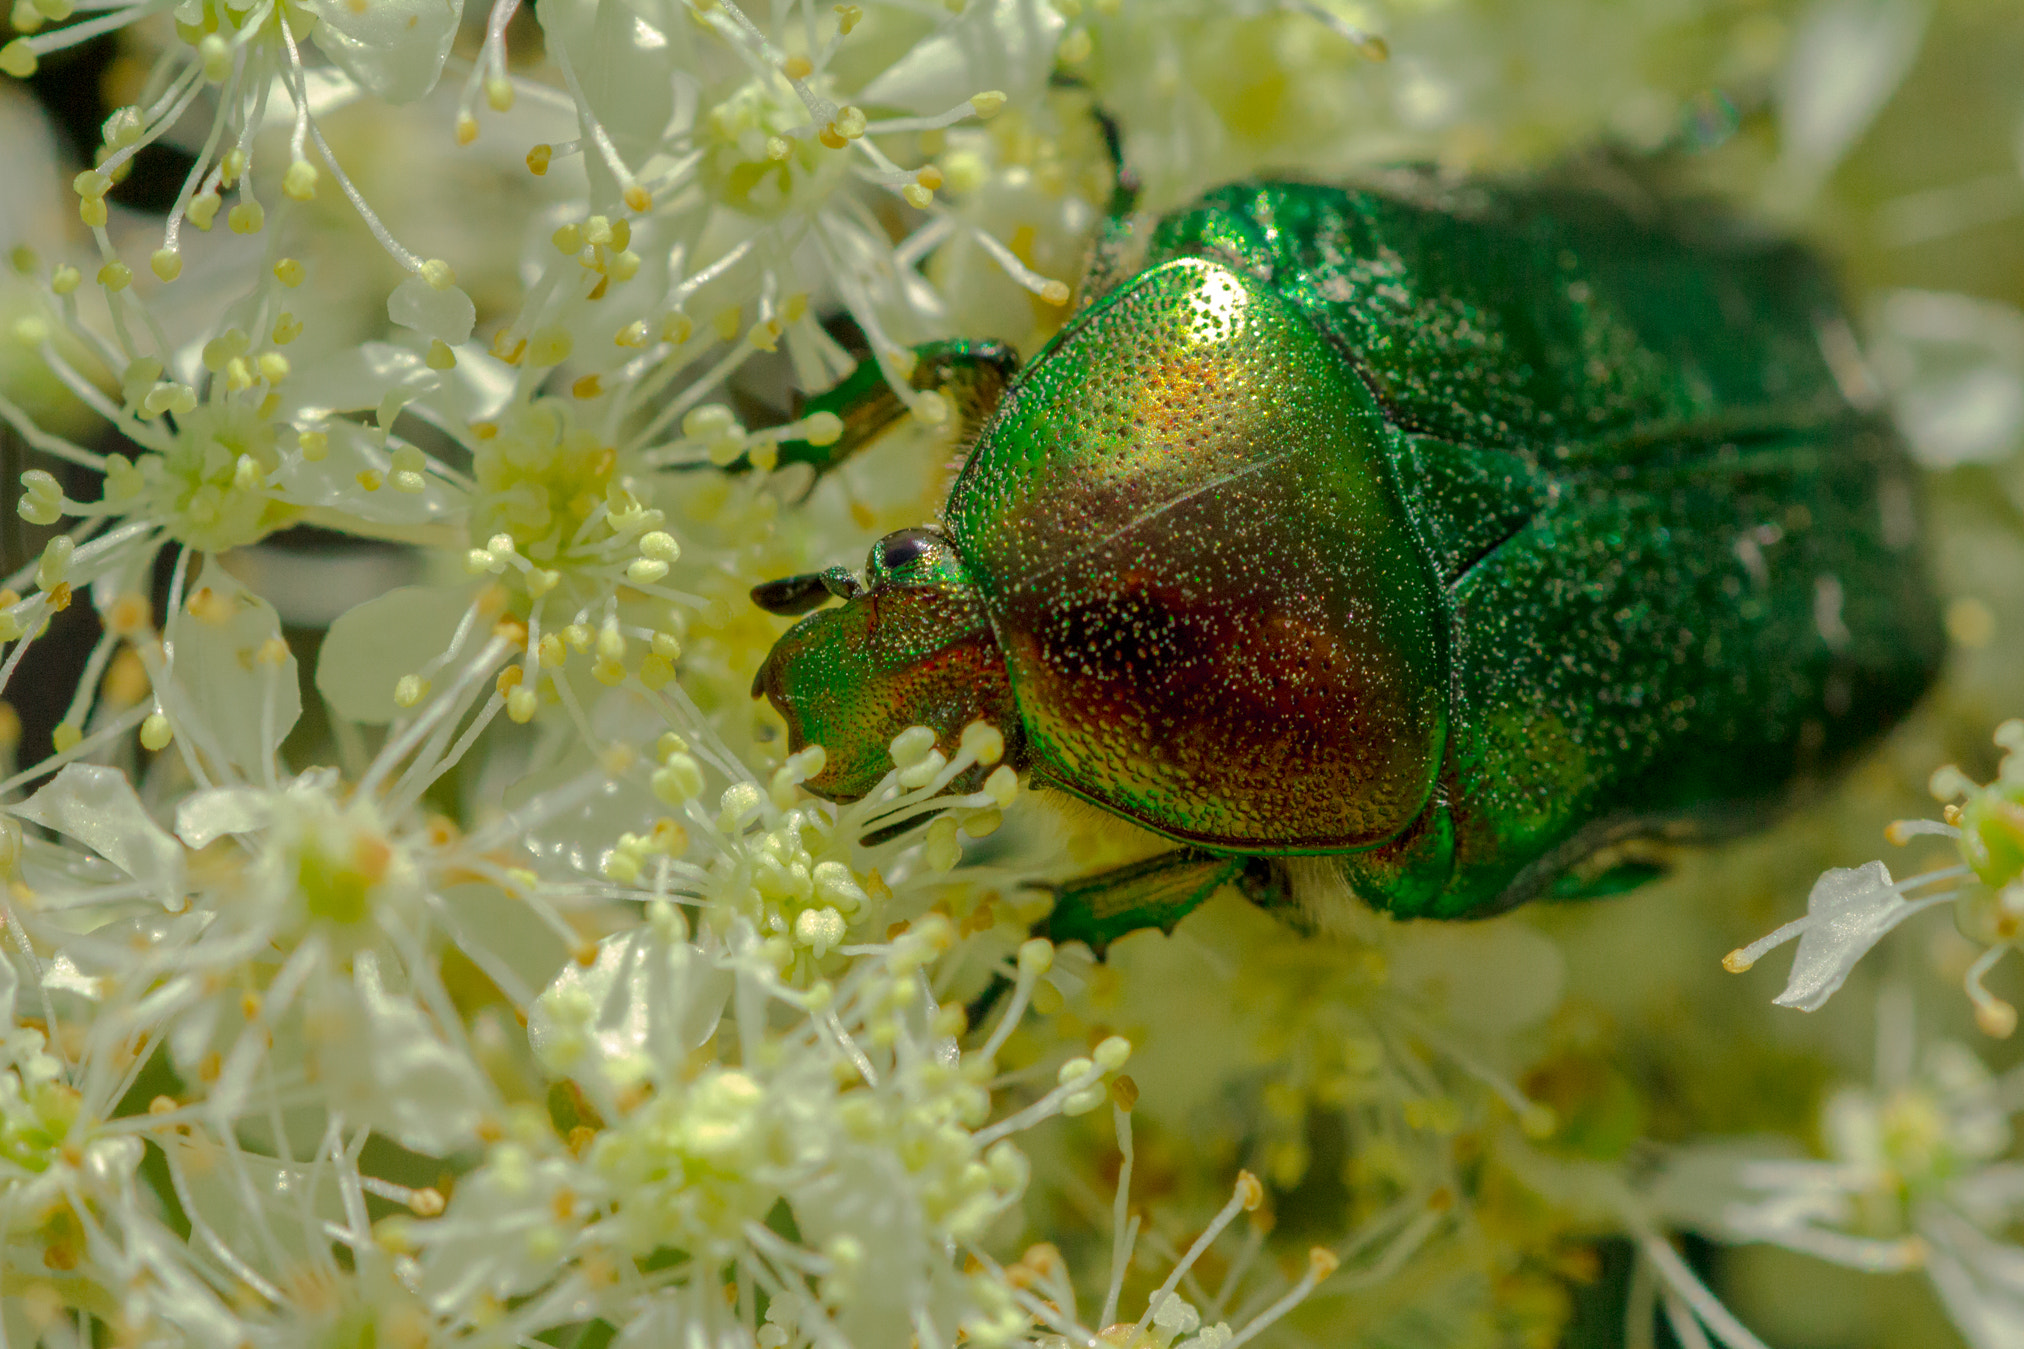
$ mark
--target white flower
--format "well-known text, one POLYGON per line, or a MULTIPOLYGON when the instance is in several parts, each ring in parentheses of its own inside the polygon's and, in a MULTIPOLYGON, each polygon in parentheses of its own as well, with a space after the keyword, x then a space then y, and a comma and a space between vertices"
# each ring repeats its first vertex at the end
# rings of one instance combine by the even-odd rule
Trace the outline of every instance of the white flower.
MULTIPOLYGON (((1994 1079, 1976 1057, 1962 1045, 1942 1041, 1926 1047, 1916 1076, 1884 1057, 1875 1086, 1837 1090, 1825 1104, 1820 1130, 1830 1157, 1820 1161, 1794 1158, 1788 1146, 1745 1140, 1691 1144, 1672 1157, 1646 1196, 1656 1213, 1719 1240, 1773 1244, 1833 1263, 1873 1273, 1925 1269, 1955 1324, 1974 1349, 2000 1349, 2011 1344, 2024 1311, 2024 1248, 1999 1239, 2024 1213, 2024 1169, 2002 1159, 2011 1144, 2015 1089, 1994 1079)), ((1908 1049, 1914 1043, 1908 1001, 1899 991, 1879 1004, 1879 1037, 1908 1049)))
MULTIPOLYGON (((1458 171, 1533 161, 1596 138, 1656 148, 1721 94, 1775 86, 1787 139, 1768 195, 1811 192, 1858 139, 1912 54, 1919 6, 1827 0, 1799 24, 1616 0, 1402 7, 1381 14, 1396 61, 1345 1, 983 0, 822 6, 492 0, 460 95, 430 95, 460 40, 462 0, 181 0, 168 9, 16 0, 0 72, 105 33, 123 44, 108 88, 134 90, 66 197, 32 136, 5 160, 16 284, 1 295, 0 421, 32 451, 17 501, 39 551, 0 584, 0 685, 16 701, 89 606, 98 618, 42 762, 15 765, 16 718, 0 712, 0 1299, 8 1343, 526 1345, 591 1336, 631 1346, 1239 1349, 1304 1314, 1323 1337, 1392 1299, 1428 1333, 1546 1340, 1558 1327, 1558 1257, 1610 1223, 1631 1231, 1683 1341, 1756 1345, 1666 1245, 1625 1180, 1637 1087, 1601 1070, 1581 960, 1524 922, 1429 930, 1352 917, 1347 953, 1231 904, 1095 960, 1028 936, 1047 903, 1032 877, 1093 871, 1113 844, 1023 810, 999 730, 977 724, 945 755, 924 727, 894 739, 891 774, 848 807, 806 799, 823 750, 788 754, 749 681, 779 624, 748 601, 753 582, 860 556, 865 538, 931 517, 945 490, 954 405, 912 385, 911 346, 944 336, 1001 337, 1029 355, 1060 326, 1116 174, 1096 109, 1114 115, 1151 209, 1222 179, 1426 158, 1458 171), (844 419, 792 410, 868 353, 910 413, 892 440, 814 477, 802 449, 838 445, 844 419), (1281 1278, 1265 1203, 1323 1172, 1334 1130, 1355 1226, 1281 1278), (192 165, 159 222, 122 204, 121 180, 171 138, 192 165), (1133 1201, 1132 1057, 1162 1154, 1152 1233, 1133 1201), (303 693, 306 611, 262 592, 284 554, 318 585, 317 701, 303 693), (298 525, 364 542, 406 586, 350 588, 298 525), (1078 1240, 1095 1170, 1117 1158, 1109 1242, 1078 1240), (999 1246, 1019 1225, 1052 1226, 1081 1268, 1043 1242, 1008 1264, 999 1246), (475 148, 482 93, 488 133, 531 172, 513 185, 475 148), (78 211, 72 238, 36 204, 46 186, 78 211)), ((1683 1155, 1666 1214, 1731 1239, 1773 1240, 1878 1269, 1921 1253, 1944 1302, 1979 1344, 2012 1334, 2019 1306, 2007 1090, 1940 1054, 1920 1084, 1840 1095, 1821 1118, 1832 1162, 1683 1155)), ((1965 869, 1896 884, 1879 868, 1835 875, 1805 920, 1790 1000, 1815 1006, 1931 883, 1988 953, 1967 978, 1987 1026, 2005 1009, 1978 981, 2024 926, 2010 765, 1948 816, 1965 869)), ((2014 431, 2002 313, 1900 292, 1878 366, 1922 455, 1990 459, 2014 431)))

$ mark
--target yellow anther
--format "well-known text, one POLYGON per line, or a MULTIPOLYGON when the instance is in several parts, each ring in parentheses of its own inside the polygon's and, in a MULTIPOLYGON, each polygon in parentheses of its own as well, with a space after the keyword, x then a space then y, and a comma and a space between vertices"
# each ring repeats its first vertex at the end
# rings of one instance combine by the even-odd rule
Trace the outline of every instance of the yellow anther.
POLYGON ((984 792, 1001 808, 1009 806, 1015 797, 1017 790, 1017 776, 1010 765, 1000 765, 986 780, 983 786, 984 792))
POLYGON ((168 747, 173 737, 173 729, 167 717, 158 710, 145 718, 140 729, 139 738, 142 745, 147 751, 158 753, 168 747))
POLYGON ((298 159, 291 163, 284 174, 282 185, 284 194, 294 201, 306 202, 314 199, 319 178, 317 168, 306 160, 298 159))
POLYGON ((25 38, 17 38, 0 47, 0 72, 22 80, 33 76, 39 66, 36 54, 25 38))
POLYGON ((232 64, 232 50, 229 44, 219 33, 205 34, 197 45, 206 81, 214 85, 223 83, 230 73, 232 64))
POLYGON ((573 339, 567 331, 559 327, 549 327, 538 331, 531 336, 527 344, 526 361, 537 367, 558 365, 569 358, 573 350, 573 339))
POLYGON ((1004 736, 993 726, 981 720, 970 723, 962 730, 960 741, 961 750, 972 755, 980 764, 989 765, 995 764, 1002 758, 1004 749, 1004 736))

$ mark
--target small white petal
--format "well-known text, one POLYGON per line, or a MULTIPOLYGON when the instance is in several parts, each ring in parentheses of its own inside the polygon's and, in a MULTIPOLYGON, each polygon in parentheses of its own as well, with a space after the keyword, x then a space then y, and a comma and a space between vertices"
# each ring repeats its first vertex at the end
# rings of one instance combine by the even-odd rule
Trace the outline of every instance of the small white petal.
POLYGON ((167 898, 180 893, 183 886, 182 847, 151 818, 124 774, 108 766, 74 763, 63 768, 54 779, 26 801, 10 809, 13 814, 78 840, 136 879, 167 898))
POLYGON ((352 420, 334 420, 325 425, 328 450, 323 459, 313 462, 298 454, 285 458, 277 476, 276 495, 304 509, 308 523, 371 537, 411 537, 427 543, 440 543, 444 536, 427 528, 445 519, 463 496, 461 490, 432 474, 424 474, 421 492, 398 491, 386 483, 392 472, 390 458, 375 431, 352 420))
POLYGON ((407 103, 426 95, 437 81, 457 31, 463 8, 462 0, 373 0, 368 4, 355 4, 342 0, 305 0, 305 7, 321 18, 311 36, 316 45, 370 92, 389 103, 407 103))
POLYGON ((443 1309, 474 1305, 479 1297, 489 1296, 502 1302, 538 1287, 554 1275, 556 1260, 527 1240, 501 1240, 501 1232, 527 1230, 529 1213, 546 1205, 573 1180, 571 1167, 553 1157, 528 1161, 518 1159, 509 1167, 487 1165, 459 1182, 455 1190, 454 1221, 446 1227, 448 1234, 433 1241, 423 1259, 420 1291, 434 1305, 443 1309))
POLYGON ((468 295, 454 284, 438 290, 421 276, 410 276, 397 286, 388 299, 388 315, 394 323, 439 339, 454 347, 468 341, 475 323, 475 307, 468 295))
POLYGON ((298 368, 283 385, 277 417, 304 425, 328 420, 336 413, 372 410, 381 406, 390 392, 406 392, 416 399, 439 387, 443 375, 428 368, 420 354, 389 343, 367 342, 298 368))
POLYGON ((714 1032, 733 983, 729 974, 713 966, 700 950, 685 943, 665 943, 642 930, 604 940, 591 967, 567 966, 529 1010, 528 1036, 536 1056, 552 1070, 588 1086, 619 1089, 639 1081, 654 1059, 679 1061, 684 1052, 704 1043, 714 1032))
POLYGON ((194 849, 201 849, 220 836, 250 832, 263 826, 270 816, 268 793, 244 786, 199 791, 184 799, 177 807, 175 833, 186 845, 194 849))
POLYGON ((201 619, 184 610, 171 617, 168 635, 174 643, 176 681, 209 742, 250 779, 260 779, 302 711, 297 663, 283 641, 278 614, 266 600, 247 589, 220 566, 208 566, 192 591, 212 590, 201 619))
POLYGON ((517 371, 477 345, 457 348, 457 366, 448 372, 440 385, 417 400, 418 409, 432 413, 444 423, 461 427, 475 421, 488 420, 496 416, 514 392, 517 371))
POLYGON ((1918 51, 1927 16, 1927 7, 1912 0, 1826 0, 1811 7, 1792 46, 1793 59, 1783 78, 1780 123, 1786 156, 1815 182, 1836 165, 1903 79, 1918 51))
POLYGON ((1895 927, 1932 900, 1916 904, 1907 902, 1895 887, 1884 864, 1877 860, 1858 868, 1832 868, 1821 876, 1809 894, 1807 919, 1786 988, 1773 1002, 1807 1011, 1817 1010, 1839 989, 1858 960, 1895 927))
POLYGON ((1961 463, 1999 461, 2014 453, 2024 439, 2024 314, 2011 306, 1966 295, 1906 289, 1889 293, 1877 308, 1875 362, 1891 388, 1894 416, 1920 461, 1938 469, 1961 463))
POLYGON ((443 653, 471 605, 471 586, 449 587, 404 586, 351 608, 333 623, 317 657, 316 686, 338 716, 368 724, 386 723, 402 713, 394 698, 395 683, 443 653))
POLYGON ((470 1141, 492 1095, 477 1066, 442 1040, 432 1021, 409 996, 390 994, 381 984, 376 963, 368 953, 356 957, 354 981, 327 985, 315 1004, 310 1054, 317 1080, 325 1086, 334 1107, 359 1124, 368 1124, 413 1150, 441 1157, 470 1141))
POLYGON ((867 106, 896 107, 920 115, 938 114, 985 90, 1002 90, 1016 103, 1038 92, 1048 76, 1066 20, 1054 6, 1037 0, 997 0, 972 4, 869 83, 854 100, 867 106))
MULTIPOLYGON (((542 29, 563 45, 592 112, 624 162, 637 167, 661 150, 662 139, 676 110, 675 83, 668 78, 671 60, 680 63, 696 59, 693 52, 670 53, 671 45, 686 48, 692 40, 690 20, 673 14, 665 31, 649 22, 643 6, 578 1, 542 5, 542 29)), ((582 162, 590 180, 590 201, 615 201, 622 191, 601 154, 586 154, 582 162)))

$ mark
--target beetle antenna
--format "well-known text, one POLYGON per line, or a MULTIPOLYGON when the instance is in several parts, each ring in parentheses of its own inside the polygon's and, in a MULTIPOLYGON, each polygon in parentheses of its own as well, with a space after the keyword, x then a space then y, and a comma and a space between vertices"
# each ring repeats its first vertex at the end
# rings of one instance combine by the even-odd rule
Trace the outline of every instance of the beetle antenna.
POLYGON ((821 574, 803 574, 762 583, 751 588, 750 595, 756 606, 770 613, 786 616, 800 615, 812 611, 828 601, 834 593, 826 584, 821 574))

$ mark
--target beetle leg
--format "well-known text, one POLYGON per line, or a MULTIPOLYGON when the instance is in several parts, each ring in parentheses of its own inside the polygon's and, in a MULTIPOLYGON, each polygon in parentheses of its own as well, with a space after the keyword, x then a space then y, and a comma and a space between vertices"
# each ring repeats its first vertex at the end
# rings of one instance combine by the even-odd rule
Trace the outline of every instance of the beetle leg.
POLYGON ((1111 196, 1105 207, 1105 217, 1091 245, 1079 290, 1078 309, 1083 309, 1139 270, 1145 253, 1145 230, 1135 215, 1142 186, 1124 162, 1120 128, 1113 116, 1099 105, 1091 105, 1091 116, 1098 123, 1113 167, 1114 177, 1111 196))
MULTIPOLYGON (((1077 302, 1078 312, 1140 270, 1147 232, 1135 218, 1143 188, 1136 174, 1125 163, 1120 123, 1092 95, 1087 113, 1097 125, 1113 170, 1112 191, 1103 208, 1105 215, 1085 261, 1077 302)), ((1087 83, 1078 75, 1058 70, 1050 74, 1050 87, 1090 93, 1087 83)))
MULTIPOLYGON (((1101 959, 1111 942, 1133 931, 1156 926, 1170 933, 1177 922, 1224 885, 1234 883, 1246 897, 1270 909, 1286 902, 1285 875, 1269 858, 1214 855, 1194 849, 1180 849, 1061 884, 1034 883, 1028 887, 1052 891, 1056 902, 1050 916, 1035 927, 1035 933, 1056 942, 1083 941, 1101 959)), ((1000 972, 966 1008, 969 1026, 979 1026, 1013 985, 1010 977, 1000 972)))
POLYGON ((1170 931, 1176 923, 1224 885, 1235 882, 1250 896, 1255 888, 1261 895, 1270 887, 1264 871, 1271 865, 1263 859, 1213 854, 1191 849, 1182 849, 1060 884, 1039 886, 1054 892, 1055 909, 1036 931, 1057 943, 1082 940, 1100 957, 1112 940, 1148 926, 1170 931))
POLYGON ((1576 862, 1546 887, 1545 897, 1558 901, 1577 901, 1615 896, 1666 876, 1676 865, 1678 850, 1664 839, 1635 835, 1605 847, 1576 862))
MULTIPOLYGON (((801 417, 829 411, 844 424, 840 437, 821 446, 807 440, 784 440, 779 444, 778 464, 807 464, 820 476, 862 450, 910 412, 876 358, 868 358, 833 388, 808 398, 800 410, 801 417)), ((937 391, 952 402, 959 443, 968 443, 991 413, 1018 369, 1018 355, 1006 344, 998 341, 953 339, 928 343, 913 348, 914 365, 907 381, 914 391, 937 391)), ((741 458, 733 463, 733 469, 749 468, 749 460, 741 458)))

